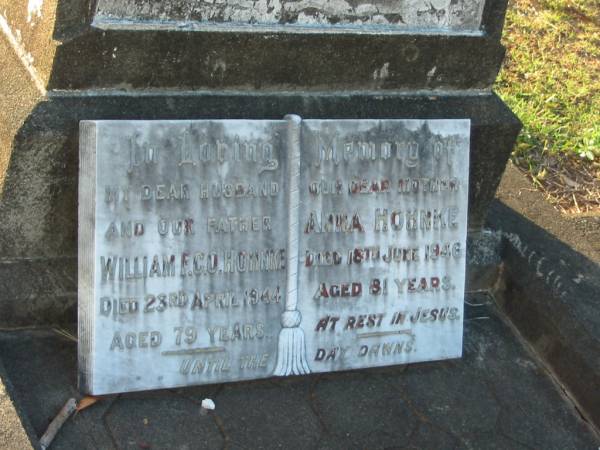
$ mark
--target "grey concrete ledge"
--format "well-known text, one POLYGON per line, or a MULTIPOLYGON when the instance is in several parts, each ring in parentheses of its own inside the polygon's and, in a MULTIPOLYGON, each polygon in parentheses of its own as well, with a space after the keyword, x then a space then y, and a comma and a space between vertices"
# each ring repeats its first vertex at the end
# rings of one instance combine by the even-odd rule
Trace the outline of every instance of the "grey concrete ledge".
POLYGON ((496 286, 496 296, 502 308, 575 400, 587 418, 600 428, 600 396, 592 394, 600 391, 600 253, 599 249, 600 219, 568 219, 563 217, 546 202, 541 193, 531 189, 530 184, 514 167, 508 167, 498 193, 498 201, 492 204, 488 217, 488 226, 496 231, 502 239, 502 275, 496 286), (584 232, 579 225, 581 220, 591 220, 584 232))
POLYGON ((285 98, 292 98, 300 96, 310 99, 326 98, 339 99, 345 98, 349 100, 362 98, 366 100, 370 98, 402 100, 424 98, 434 101, 439 98, 455 98, 488 97, 495 95, 491 89, 467 89, 461 90, 423 89, 419 90, 399 89, 391 91, 387 90, 348 90, 340 91, 324 90, 306 91, 300 92, 296 90, 270 91, 254 91, 230 89, 225 89, 217 91, 197 89, 199 90, 157 88, 135 89, 102 88, 98 89, 52 89, 47 92, 48 98, 89 97, 130 97, 134 98, 155 97, 207 97, 273 98, 274 95, 285 98))
POLYGON ((0 299, 0 327, 12 327, 39 324, 58 324, 73 320, 76 315, 77 295, 77 257, 40 257, 36 258, 17 258, 8 260, 0 259, 0 285, 4 287, 0 299))

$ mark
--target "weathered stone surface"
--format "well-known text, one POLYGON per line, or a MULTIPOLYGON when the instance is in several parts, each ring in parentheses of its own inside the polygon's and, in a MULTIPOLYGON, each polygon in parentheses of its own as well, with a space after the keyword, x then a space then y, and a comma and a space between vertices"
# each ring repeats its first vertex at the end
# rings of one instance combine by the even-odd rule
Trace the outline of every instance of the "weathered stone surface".
POLYGON ((504 49, 497 41, 489 38, 467 36, 393 35, 340 34, 336 35, 263 33, 259 34, 210 33, 210 38, 203 32, 146 31, 133 33, 121 30, 100 30, 93 28, 77 38, 64 43, 57 49, 53 70, 48 83, 48 89, 150 89, 299 91, 412 90, 456 91, 461 89, 486 90, 493 84, 504 56, 504 49), (79 64, 81 52, 87 52, 86 64, 79 64))
POLYGON ((184 27, 174 32, 156 25, 132 31, 125 22, 117 26, 93 27, 96 2, 89 0, 46 0, 42 2, 0 0, 3 64, 0 70, 2 82, 0 101, 0 181, 2 185, 0 239, 3 268, 0 281, 18 301, 0 300, 0 322, 15 324, 59 322, 74 314, 76 267, 76 227, 77 121, 86 119, 225 118, 278 119, 291 110, 309 118, 329 117, 352 118, 471 118, 473 123, 471 166, 470 225, 476 229, 482 223, 485 206, 492 196, 518 127, 517 121, 489 91, 505 53, 499 41, 507 1, 487 0, 482 11, 480 31, 474 34, 439 31, 430 33, 402 31, 398 33, 354 32, 279 33, 271 31, 232 33, 200 31, 184 27), (378 95, 383 91, 409 90, 428 91, 428 95, 378 95), (233 89, 264 91, 262 95, 213 94, 233 89), (177 93, 153 95, 156 90, 174 89, 177 93), (43 282, 33 281, 38 270, 43 282), (198 94, 198 89, 208 89, 214 92, 198 94))
MULTIPOLYGON (((550 376, 498 316, 491 297, 482 294, 467 296, 464 358, 450 363, 420 364, 342 373, 241 383, 203 392, 196 388, 148 393, 124 394, 111 401, 105 398, 72 418, 59 433, 54 444, 58 448, 74 448, 61 444, 79 442, 78 448, 125 448, 137 445, 165 448, 188 445, 208 448, 237 447, 239 443, 247 448, 287 448, 358 449, 370 448, 519 449, 541 448, 553 450, 598 448, 600 441, 550 376), (464 407, 459 396, 467 388, 469 398, 482 397, 490 412, 475 407, 476 401, 464 407), (199 416, 200 401, 208 396, 217 404, 214 414, 199 416), (446 376, 433 376, 437 371, 446 376)), ((76 346, 52 331, 17 330, 0 332, 0 356, 14 385, 13 399, 35 423, 41 417, 39 434, 69 396, 75 392, 76 346)))
MULTIPOLYGON (((486 0, 482 15, 481 32, 475 35, 439 32, 429 35, 421 30, 396 33, 363 30, 359 27, 332 35, 328 24, 316 32, 282 33, 270 29, 254 32, 194 31, 181 26, 180 20, 173 30, 161 28, 160 23, 134 30, 128 29, 136 22, 125 20, 119 25, 101 29, 92 26, 95 2, 88 0, 46 0, 29 13, 27 1, 0 0, 0 9, 6 25, 3 30, 17 44, 23 64, 31 70, 35 83, 41 90, 100 89, 178 89, 305 90, 320 91, 343 90, 385 90, 408 89, 450 91, 461 89, 490 89, 499 70, 505 52, 499 41, 507 0, 486 0)), ((186 14, 188 2, 168 2, 172 15, 186 14)), ((431 3, 422 2, 429 10, 441 1, 431 3)))
MULTIPOLYGON (((55 28, 57 21, 56 12, 58 0, 51 0, 30 2, 26 0, 0 0, 0 37, 3 42, 0 46, 7 45, 11 49, 1 54, 9 61, 18 58, 19 62, 16 67, 11 64, 4 64, 0 71, 13 72, 25 72, 21 79, 20 87, 12 91, 8 89, 4 90, 6 81, 12 77, 3 78, 2 94, 10 95, 17 90, 22 90, 31 82, 31 87, 43 96, 52 70, 57 43, 54 39, 55 28)), ((17 104, 24 100, 17 100, 17 104)))
POLYGON ((499 275, 501 262, 500 254, 501 244, 501 238, 495 233, 486 229, 482 229, 478 231, 472 230, 467 237, 467 267, 468 267, 465 291, 475 291, 488 289, 492 286, 494 286, 499 275))
POLYGON ((0 299, 4 314, 0 314, 0 321, 22 324, 55 322, 74 317, 77 243, 76 228, 77 159, 78 121, 86 119, 201 119, 211 117, 281 119, 286 112, 293 111, 307 118, 329 117, 346 118, 470 118, 472 124, 470 166, 469 227, 476 230, 482 226, 487 206, 492 199, 506 159, 520 126, 517 120, 494 95, 481 95, 430 97, 422 95, 286 95, 200 94, 191 96, 157 95, 54 96, 35 107, 19 129, 3 136, 12 144, 7 159, 4 190, 0 202, 0 215, 12 218, 10 222, 0 221, 0 244, 3 267, 0 283, 8 287, 16 298, 26 297, 28 301, 9 301, 7 296, 0 299), (59 291, 49 290, 42 284, 33 282, 31 273, 43 269, 43 273, 50 271, 57 280, 50 286, 59 286, 59 291), (26 225, 28 232, 16 240, 8 223, 26 225), (42 306, 50 300, 61 298, 66 304, 59 310, 42 306), (34 267, 22 259, 38 259, 39 265, 34 267), (45 152, 34 151, 43 147, 45 152))
POLYGON ((250 385, 234 385, 225 387, 218 395, 216 401, 218 406, 215 412, 222 424, 224 434, 227 438, 228 448, 234 449, 303 448, 314 448, 321 430, 320 423, 310 406, 310 381, 302 382, 298 379, 283 386, 278 384, 257 382, 250 385), (283 420, 295 425, 297 432, 292 432, 282 429, 283 420), (252 395, 249 394, 248 387, 252 388, 252 395))
POLYGON ((22 403, 24 408, 29 411, 29 419, 38 436, 42 435, 51 421, 61 408, 69 397, 78 396, 77 392, 74 388, 76 377, 72 371, 63 369, 76 365, 76 343, 59 336, 51 330, 37 330, 25 335, 21 335, 9 333, 3 335, 2 346, 2 357, 7 367, 11 381, 19 393, 19 399, 22 403), (43 370, 36 366, 36 362, 30 357, 34 353, 44 357, 43 370), (19 377, 14 371, 11 375, 10 367, 19 367, 19 377))
POLYGON ((314 403, 328 434, 352 442, 353 446, 363 448, 367 447, 384 448, 396 446, 403 447, 410 441, 410 437, 418 425, 419 420, 412 412, 408 401, 398 392, 385 383, 374 383, 368 374, 361 374, 354 373, 348 374, 323 376, 316 385, 314 389, 314 403), (339 414, 343 410, 346 414, 339 414))
POLYGON ((480 432, 488 432, 494 429, 500 409, 495 398, 484 381, 476 378, 470 380, 466 386, 462 384, 463 377, 455 376, 450 376, 450 372, 456 374, 460 369, 449 370, 448 365, 436 365, 430 364, 421 368, 418 373, 411 373, 410 369, 401 377, 394 381, 395 385, 404 392, 409 393, 414 408, 423 412, 434 423, 439 423, 444 415, 445 428, 454 435, 467 435, 480 432), (452 414, 452 410, 463 411, 467 408, 476 420, 471 420, 470 416, 458 414, 452 414))
POLYGON ((298 308, 301 314, 310 371, 317 372, 459 357, 462 345, 462 314, 466 234, 470 124, 461 120, 420 121, 366 120, 306 120, 302 122, 300 183, 299 296, 298 308))
POLYGON ((82 391, 98 394, 340 370, 460 357, 461 351, 466 248, 470 126, 469 120, 303 120, 298 116, 286 116, 284 120, 128 121, 85 121, 80 124, 79 224, 79 351, 82 391))
POLYGON ((523 341, 515 339, 509 342, 499 342, 498 337, 506 326, 495 320, 491 300, 486 294, 469 297, 471 313, 465 317, 465 356, 462 370, 468 371, 475 369, 473 378, 487 386, 489 393, 500 407, 495 428, 495 432, 523 447, 546 448, 579 448, 585 445, 580 439, 584 432, 580 412, 574 409, 571 394, 565 395, 563 386, 560 380, 555 378, 539 360, 539 356, 523 352, 523 341), (551 402, 547 397, 535 394, 548 389, 552 390, 564 399, 569 399, 570 408, 561 408, 551 402), (501 369, 506 361, 510 361, 511 369, 504 376, 496 378, 492 374, 501 369), (570 435, 563 435, 558 430, 572 427, 581 431, 570 435), (549 417, 538 413, 542 410, 549 411, 549 417))
POLYGON ((10 326, 43 322, 64 324, 71 321, 76 315, 77 293, 77 257, 42 257, 36 256, 28 257, 26 252, 24 257, 8 258, 0 261, 0 287, 4 293, 0 302, 0 323, 10 326))
MULTIPOLYGON (((52 420, 70 396, 79 399, 79 394, 75 388, 76 374, 66 368, 76 365, 76 343, 50 330, 36 330, 24 335, 16 336, 9 333, 4 334, 0 353, 5 361, 10 361, 10 368, 19 367, 18 372, 8 372, 17 392, 16 399, 24 409, 28 411, 27 420, 31 422, 35 437, 41 437, 52 420), (44 358, 43 366, 37 366, 41 361, 34 361, 30 355, 35 352, 44 358)), ((102 418, 110 406, 113 399, 107 397, 86 415, 78 414, 70 418, 65 424, 53 443, 52 448, 63 449, 82 448, 80 449, 114 448, 110 436, 102 426, 102 418)))
POLYGON ((288 179, 288 155, 292 150, 289 121, 91 121, 81 123, 79 206, 79 325, 82 390, 103 393, 209 383, 269 376, 275 368, 281 312, 286 298, 286 271, 291 264, 288 246, 288 191, 293 188, 288 179))
POLYGON ((421 420, 412 435, 408 445, 406 448, 412 450, 419 450, 429 448, 460 449, 462 443, 459 438, 446 430, 443 426, 441 427, 437 422, 433 422, 421 420))
POLYGON ((234 0, 211 4, 195 1, 180 2, 154 1, 99 0, 94 20, 95 25, 119 21, 134 22, 146 22, 146 26, 164 26, 168 24, 181 27, 191 23, 211 25, 226 24, 229 30, 246 25, 252 25, 251 31, 262 25, 276 26, 282 24, 281 31, 292 31, 294 26, 311 26, 328 25, 331 31, 339 28, 360 31, 367 29, 380 32, 394 30, 428 31, 449 32, 475 32, 479 31, 485 0, 458 1, 444 0, 407 0, 395 1, 389 0, 359 1, 349 2, 342 0, 320 3, 305 0, 299 1, 260 1, 234 0))
POLYGON ((7 168, 10 161, 13 140, 19 129, 42 96, 33 83, 28 82, 29 74, 6 39, 0 39, 0 52, 3 56, 3 63, 0 67, 0 79, 2 80, 0 101, 2 106, 0 113, 0 184, 4 184, 7 168))
POLYGON ((114 442, 118 443, 117 448, 124 449, 154 448, 161 449, 190 449, 194 448, 215 449, 223 448, 223 438, 215 421, 210 415, 202 415, 200 405, 166 391, 161 393, 149 394, 134 394, 126 398, 120 398, 105 415, 104 420, 114 442))

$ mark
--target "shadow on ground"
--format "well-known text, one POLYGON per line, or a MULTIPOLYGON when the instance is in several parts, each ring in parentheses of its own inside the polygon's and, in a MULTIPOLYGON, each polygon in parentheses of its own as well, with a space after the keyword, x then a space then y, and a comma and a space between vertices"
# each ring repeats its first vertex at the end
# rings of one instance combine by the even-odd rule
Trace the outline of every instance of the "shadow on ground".
MULTIPOLYGON (((527 352, 496 310, 492 298, 485 293, 468 296, 465 323, 464 358, 459 360, 342 373, 129 394, 107 397, 70 419, 56 439, 52 449, 139 448, 273 449, 277 448, 328 449, 468 449, 596 449, 600 442, 535 359, 527 352), (200 415, 200 404, 203 398, 212 398, 217 405, 213 415, 200 415)), ((0 352, 20 403, 39 437, 51 420, 69 397, 76 396, 76 343, 51 329, 0 332, 0 352)))
POLYGON ((544 202, 541 198, 528 207, 530 211, 517 211, 499 201, 493 202, 488 215, 488 225, 502 235, 504 242, 502 253, 503 277, 496 295, 500 305, 520 332, 531 344, 537 353, 551 368, 585 413, 596 425, 600 427, 600 396, 594 393, 600 392, 600 268, 595 242, 572 242, 578 239, 587 240, 585 235, 579 236, 572 225, 544 202), (523 215, 527 213, 536 216, 537 224, 523 215), (545 226, 548 221, 556 222, 545 226))

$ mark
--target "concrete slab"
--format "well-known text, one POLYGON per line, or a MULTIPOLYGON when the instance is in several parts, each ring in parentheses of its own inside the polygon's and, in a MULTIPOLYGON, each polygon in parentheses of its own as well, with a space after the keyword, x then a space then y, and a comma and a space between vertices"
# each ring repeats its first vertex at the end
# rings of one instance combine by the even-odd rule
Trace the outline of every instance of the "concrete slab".
MULTIPOLYGON (((57 436, 53 448, 71 449, 114 448, 207 448, 263 448, 368 449, 391 448, 529 449, 536 448, 553 449, 598 448, 600 439, 578 413, 544 368, 517 338, 496 309, 492 298, 485 293, 467 296, 464 357, 460 360, 320 375, 131 394, 105 398, 70 419, 57 436), (207 396, 216 402, 216 410, 208 415, 200 415, 200 401, 207 396)), ((75 395, 76 344, 55 331, 47 329, 0 331, 0 356, 15 387, 13 399, 30 419, 36 434, 40 436, 67 398, 75 395)))
MULTIPOLYGON (((157 391, 140 394, 132 394, 118 399, 106 414, 104 422, 107 430, 113 439, 117 449, 162 448, 182 449, 202 448, 210 449, 217 448, 222 448, 224 440, 213 417, 200 414, 200 406, 169 391, 157 391)), ((100 446, 96 448, 106 448, 100 446)))
POLYGON ((565 218, 546 201, 542 193, 531 188, 531 183, 513 165, 508 166, 497 194, 498 200, 490 207, 487 224, 502 241, 502 276, 496 284, 496 298, 506 314, 575 399, 579 408, 600 428, 600 395, 589 395, 600 390, 600 240, 600 218, 565 218))
POLYGON ((24 449, 34 449, 31 443, 30 436, 34 437, 31 427, 27 422, 25 414, 17 412, 17 408, 11 397, 12 385, 8 379, 4 368, 0 361, 0 441, 5 448, 24 449))

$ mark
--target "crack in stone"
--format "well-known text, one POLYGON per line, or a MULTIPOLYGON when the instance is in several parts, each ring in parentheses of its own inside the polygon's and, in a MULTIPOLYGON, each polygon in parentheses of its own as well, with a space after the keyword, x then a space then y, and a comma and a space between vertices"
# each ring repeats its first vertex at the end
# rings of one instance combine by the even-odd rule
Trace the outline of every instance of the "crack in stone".
MULTIPOLYGON (((417 419, 414 426, 409 435, 408 438, 407 446, 410 445, 413 441, 418 431, 421 427, 423 423, 419 418, 415 416, 417 419)), ((414 417, 414 412, 413 415, 414 417)))
POLYGON ((316 403, 317 402, 316 389, 317 385, 321 379, 321 375, 316 375, 314 379, 309 388, 309 395, 308 402, 310 407, 317 419, 320 425, 321 429, 321 433, 330 434, 330 431, 327 426, 320 413, 316 403))
POLYGON ((498 429, 498 433, 505 438, 510 441, 518 444, 530 450, 534 450, 542 447, 537 446, 533 447, 521 441, 506 434, 502 429, 498 429))
MULTIPOLYGON (((180 392, 181 390, 186 391, 185 387, 182 389, 170 389, 169 392, 181 398, 192 402, 197 405, 201 405, 201 400, 197 400, 197 399, 183 392, 180 392)), ((214 399, 216 399, 218 395, 220 395, 224 389, 224 384, 217 385, 207 385, 206 388, 215 388, 214 392, 208 395, 214 399)))
MULTIPOLYGON (((209 414, 212 418, 213 422, 223 439, 223 450, 227 450, 232 439, 227 435, 224 424, 223 420, 213 411, 209 412, 209 414)), ((201 405, 202 402, 193 397, 185 394, 176 389, 174 390, 168 390, 173 394, 185 400, 189 401, 195 405, 201 405)), ((221 394, 224 389, 224 384, 220 384, 216 386, 216 391, 210 396, 215 399, 221 394)))
MULTIPOLYGON (((496 392, 495 391, 495 387, 491 386, 488 386, 491 392, 499 407, 498 415, 497 416, 494 427, 498 434, 510 441, 518 444, 528 449, 533 450, 537 449, 542 447, 538 445, 532 446, 507 434, 504 430, 504 428, 502 425, 502 417, 506 414, 512 414, 507 409, 503 403, 499 400, 496 392)), ((519 405, 516 405, 517 408, 525 413, 519 405)))
POLYGON ((118 394, 117 396, 111 399, 111 402, 104 412, 101 417, 102 422, 104 427, 107 432, 110 439, 113 445, 114 449, 119 450, 120 448, 114 435, 109 425, 107 420, 109 414, 111 410, 121 398, 121 394, 118 394))
POLYGON ((399 388, 391 383, 389 383, 390 387, 396 391, 397 391, 401 398, 403 399, 417 419, 424 423, 426 423, 446 434, 456 439, 456 441, 460 443, 462 447, 466 446, 462 438, 453 432, 438 424, 434 422, 424 413, 414 406, 414 405, 410 399, 406 394, 403 389, 399 388))
POLYGON ((493 309, 495 314, 501 322, 515 338, 520 347, 536 366, 550 381, 558 392, 560 396, 570 408, 572 412, 583 422, 595 437, 600 437, 600 430, 585 415, 569 392, 554 373, 552 369, 538 352, 531 342, 526 339, 518 328, 507 315, 493 295, 493 309))
POLYGON ((512 437, 505 433, 501 424, 501 419, 504 413, 510 413, 506 411, 506 408, 497 393, 495 385, 489 377, 485 376, 480 376, 481 381, 483 381, 494 400, 499 408, 494 425, 494 428, 497 433, 505 438, 510 441, 518 444, 528 449, 533 450, 536 448, 542 448, 539 446, 533 447, 517 439, 512 437))
MULTIPOLYGON (((228 450, 230 445, 231 439, 228 435, 223 421, 218 414, 214 412, 209 413, 212 417, 215 424, 220 433, 223 438, 223 450, 228 450)), ((224 384, 220 384, 217 388, 213 396, 216 400, 221 394, 225 388, 224 384)))
POLYGON ((227 434, 223 420, 216 413, 212 412, 210 414, 213 419, 213 421, 223 438, 223 450, 228 450, 231 439, 227 434))

